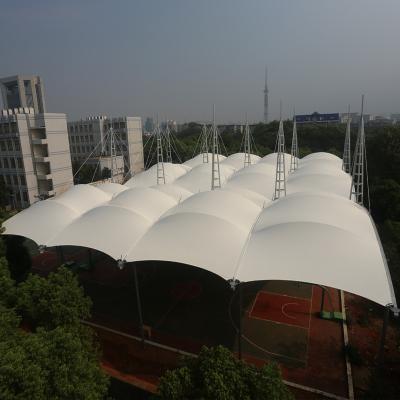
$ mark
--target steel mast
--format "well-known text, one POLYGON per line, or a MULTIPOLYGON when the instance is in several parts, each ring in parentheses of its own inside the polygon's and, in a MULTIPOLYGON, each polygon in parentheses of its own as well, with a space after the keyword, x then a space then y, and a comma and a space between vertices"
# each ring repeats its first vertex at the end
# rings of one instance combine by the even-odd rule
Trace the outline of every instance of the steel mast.
POLYGON ((250 130, 249 125, 247 120, 247 116, 246 114, 245 131, 244 151, 245 152, 244 163, 244 167, 251 165, 251 141, 250 130))
POLYGON ((218 131, 217 127, 215 123, 215 105, 213 105, 213 113, 212 136, 212 169, 211 186, 211 190, 221 187, 220 170, 219 157, 219 150, 218 131))
POLYGON ((168 119, 166 122, 165 134, 166 142, 166 162, 171 163, 172 163, 172 154, 171 147, 170 130, 168 124, 168 119))
POLYGON ((280 119, 278 132, 277 137, 277 143, 276 166, 276 172, 275 187, 274 196, 273 200, 279 199, 282 196, 286 196, 286 182, 285 159, 285 141, 283 125, 282 116, 282 102, 280 105, 280 119))
POLYGON ((350 108, 350 104, 348 107, 348 114, 346 130, 345 138, 343 155, 342 170, 346 172, 347 173, 351 173, 351 127, 350 108))
POLYGON ((161 184, 165 184, 165 174, 163 157, 163 153, 162 140, 161 133, 158 121, 157 120, 156 130, 157 152, 157 185, 161 184))
POLYGON ((291 150, 290 171, 291 172, 295 171, 298 167, 298 159, 299 155, 298 144, 297 130, 296 117, 295 111, 294 109, 293 124, 293 128, 292 139, 291 150))
POLYGON ((202 131, 201 135, 202 139, 201 147, 201 151, 203 159, 203 163, 207 163, 209 162, 208 145, 208 133, 207 126, 208 125, 204 124, 202 126, 202 131))
POLYGON ((352 181, 350 195, 350 199, 353 199, 357 203, 364 206, 364 169, 365 147, 365 143, 364 120, 363 116, 364 100, 364 95, 362 95, 362 102, 360 120, 357 139, 354 154, 354 159, 352 173, 352 181))
POLYGON ((110 130, 110 148, 111 168, 111 182, 115 183, 117 179, 118 175, 118 170, 117 157, 116 146, 115 133, 111 125, 110 130))

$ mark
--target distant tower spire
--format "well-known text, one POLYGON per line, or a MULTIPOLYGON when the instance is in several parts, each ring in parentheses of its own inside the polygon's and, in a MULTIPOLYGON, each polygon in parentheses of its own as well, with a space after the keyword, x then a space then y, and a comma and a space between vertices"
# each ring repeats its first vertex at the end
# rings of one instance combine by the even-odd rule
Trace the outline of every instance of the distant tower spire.
POLYGON ((293 129, 292 138, 291 151, 290 172, 291 172, 295 171, 298 167, 298 152, 299 154, 298 147, 297 129, 296 122, 296 116, 295 111, 294 109, 293 124, 293 129))
POLYGON ((282 116, 281 116, 279 124, 277 139, 277 143, 276 166, 276 174, 275 185, 274 200, 278 199, 282 196, 286 196, 286 182, 285 159, 285 142, 283 125, 282 116))
POLYGON ((220 172, 219 155, 219 148, 218 131, 217 127, 215 123, 215 104, 213 107, 213 114, 212 137, 212 175, 211 190, 221 187, 220 172))
POLYGON ((246 116, 245 128, 244 149, 245 156, 244 159, 244 167, 251 165, 251 141, 250 130, 249 125, 247 119, 247 114, 246 116))
POLYGON ((157 120, 156 129, 157 151, 157 185, 161 184, 165 184, 165 174, 163 156, 162 140, 161 133, 158 121, 157 120))
POLYGON ((350 104, 348 107, 348 113, 346 130, 344 148, 343 156, 342 169, 344 171, 347 173, 351 173, 351 127, 350 108, 350 104))
POLYGON ((264 123, 268 123, 269 122, 268 103, 268 96, 269 90, 268 92, 267 76, 268 72, 266 66, 265 71, 265 78, 264 97, 264 123))
POLYGON ((363 116, 364 100, 364 95, 362 95, 362 103, 360 121, 356 144, 354 153, 354 157, 352 173, 352 182, 350 194, 350 199, 353 199, 357 203, 364 206, 364 171, 365 149, 365 143, 364 120, 363 116))

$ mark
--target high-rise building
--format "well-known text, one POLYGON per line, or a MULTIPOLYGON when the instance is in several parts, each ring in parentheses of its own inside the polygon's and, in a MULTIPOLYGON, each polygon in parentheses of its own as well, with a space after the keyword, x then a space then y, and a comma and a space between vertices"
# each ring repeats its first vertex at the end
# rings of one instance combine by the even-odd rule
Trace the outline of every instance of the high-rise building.
POLYGON ((0 116, 0 173, 10 196, 10 204, 15 208, 25 208, 39 200, 59 194, 69 188, 73 183, 72 170, 67 131, 66 114, 47 113, 35 114, 32 108, 22 108, 13 110, 2 110, 0 116))
POLYGON ((265 69, 265 78, 264 97, 264 123, 268 123, 269 121, 268 103, 269 103, 268 93, 269 93, 268 89, 267 78, 267 66, 265 69))
POLYGON ((45 113, 46 109, 44 97, 44 89, 42 80, 39 76, 23 75, 18 75, 0 79, 0 86, 3 102, 4 109, 34 108, 33 109, 36 114, 41 113, 45 113))
POLYGON ((144 169, 144 164, 142 134, 142 125, 140 117, 126 117, 109 118, 106 116, 97 116, 75 121, 68 122, 68 130, 71 156, 74 163, 81 164, 87 159, 91 159, 100 158, 100 156, 111 156, 110 128, 112 128, 116 138, 115 143, 115 151, 116 155, 124 155, 125 174, 132 175, 144 169))
POLYGON ((51 197, 68 189, 73 183, 71 159, 68 140, 66 114, 46 113, 44 91, 41 78, 37 76, 23 76, 19 75, 0 79, 0 86, 5 109, 0 112, 0 173, 9 195, 9 203, 16 208, 22 208, 27 207, 40 199, 51 197))

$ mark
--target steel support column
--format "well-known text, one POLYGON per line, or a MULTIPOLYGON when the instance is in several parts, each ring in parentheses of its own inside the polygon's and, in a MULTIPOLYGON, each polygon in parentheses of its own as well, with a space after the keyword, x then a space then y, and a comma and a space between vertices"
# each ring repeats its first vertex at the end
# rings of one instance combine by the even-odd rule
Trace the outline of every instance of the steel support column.
POLYGON ((136 296, 138 312, 140 327, 142 343, 144 343, 144 330, 143 323, 142 310, 140 294, 139 289, 137 274, 136 264, 134 262, 133 264, 133 269, 135 288, 136 296))
POLYGON ((387 306, 385 308, 382 327, 381 335, 377 359, 377 363, 378 367, 382 367, 384 359, 384 348, 386 339, 387 329, 389 321, 390 312, 390 308, 391 307, 387 306))

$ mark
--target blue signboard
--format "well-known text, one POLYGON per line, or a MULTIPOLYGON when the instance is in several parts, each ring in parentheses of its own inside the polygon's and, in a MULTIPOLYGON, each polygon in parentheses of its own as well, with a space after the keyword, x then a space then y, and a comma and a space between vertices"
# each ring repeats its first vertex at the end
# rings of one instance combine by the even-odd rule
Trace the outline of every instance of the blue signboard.
POLYGON ((336 122, 340 122, 340 118, 339 113, 320 114, 316 112, 313 113, 308 115, 296 115, 296 122, 299 123, 317 123, 336 122))

